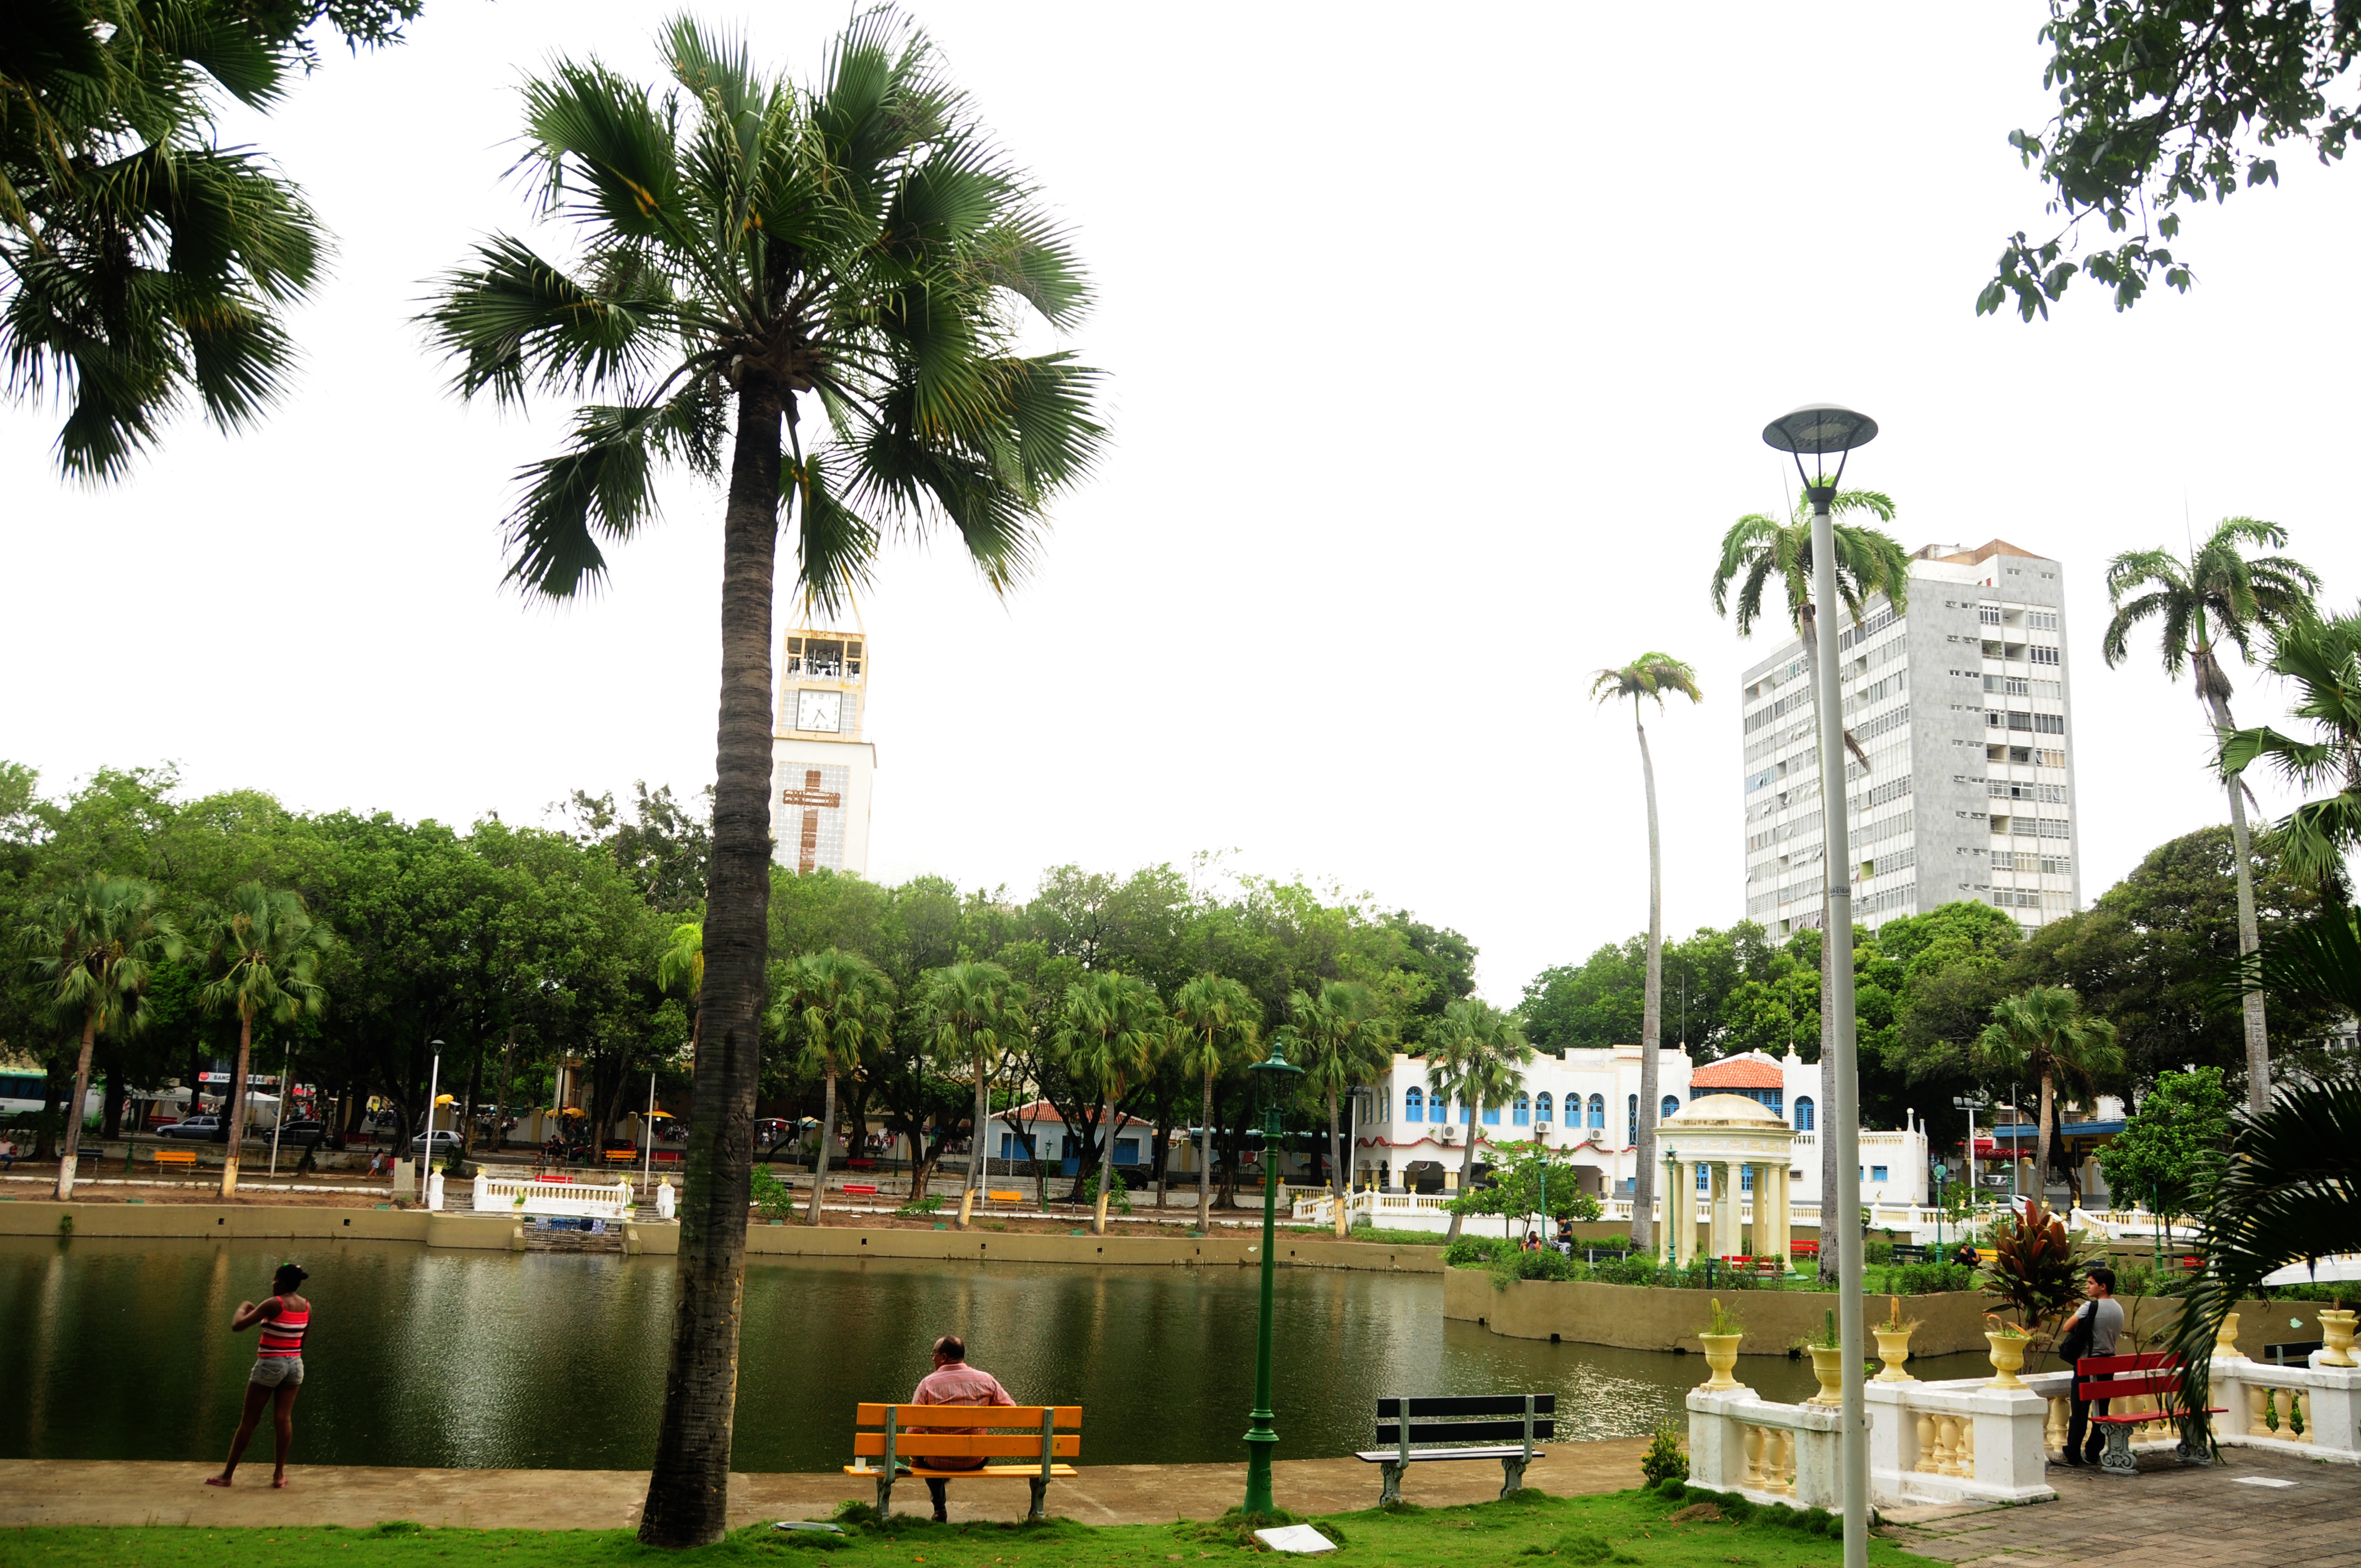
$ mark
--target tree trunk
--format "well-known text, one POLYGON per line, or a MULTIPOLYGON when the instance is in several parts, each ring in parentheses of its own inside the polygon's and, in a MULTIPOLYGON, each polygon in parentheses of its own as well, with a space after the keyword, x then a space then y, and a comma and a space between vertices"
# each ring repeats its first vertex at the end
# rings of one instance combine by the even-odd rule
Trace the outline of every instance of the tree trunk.
POLYGON ((62 1202, 71 1198, 95 1036, 96 1014, 86 1010, 81 1045, 66 1114, 55 1190, 56 1199, 62 1202))
POLYGON ((752 1169, 752 1124, 761 1059, 760 1025, 765 981, 770 892, 773 698, 771 645, 781 469, 781 424, 791 413, 786 394, 762 370, 747 367, 742 376, 724 538, 716 786, 699 1014, 701 1029, 694 1062, 692 1116, 680 1210, 676 1301, 656 1448, 638 1538, 646 1545, 675 1548, 710 1545, 725 1534, 752 1169))
MULTIPOLYGON (((2242 957, 2255 953, 2259 946, 2258 927, 2253 890, 2251 842, 2241 779, 2233 778, 2226 782, 2234 846, 2234 872, 2237 904, 2239 949, 2242 957)), ((2258 1115, 2268 1108, 2271 1097, 2268 1045, 2263 992, 2257 990, 2245 992, 2242 1001, 2247 1070, 2247 1102, 2251 1113, 2258 1115)), ((2209 704, 2218 737, 2229 733, 2234 727, 2227 702, 2216 695, 2209 704)))
POLYGON ((1093 1224, 1093 1234, 1104 1234, 1109 1202, 1115 1178, 1115 1141, 1117 1127, 1117 1100, 1111 1092, 1104 1102, 1103 1113, 1104 1135, 1097 1143, 1099 1149, 1093 1224))
POLYGON ((105 1085, 103 1100, 101 1140, 112 1140, 121 1136, 125 1080, 120 1047, 111 1053, 104 1073, 105 1085))
MULTIPOLYGON (((225 1103, 225 1157, 219 1191, 224 1200, 235 1197, 244 1132, 244 1122, 251 1047, 251 1015, 242 1003, 239 1012, 239 1043, 228 1097, 225 1103)), ((431 1136, 427 1145, 427 1158, 431 1160, 431 1136)))
POLYGON ((820 1223, 821 1207, 826 1174, 831 1154, 834 1135, 837 1071, 831 1067, 825 1072, 824 1108, 815 1159, 812 1193, 807 1208, 807 1223, 815 1226, 820 1223))
POLYGON ((46 1161, 59 1157, 60 1113, 71 1079, 61 1081, 62 1075, 52 1059, 44 1063, 44 1102, 36 1134, 35 1159, 46 1161))
POLYGON ((1202 1104, 1202 1121, 1200 1132, 1200 1155, 1201 1166, 1199 1185, 1198 1228, 1201 1233, 1209 1232, 1212 1199, 1213 1073, 1208 1069, 1203 1078, 1202 1104))
POLYGON ((960 1228, 968 1229, 974 1208, 985 1202, 986 1184, 983 1174, 986 1157, 989 1120, 988 1086, 983 1056, 979 1053, 973 1057, 976 1077, 976 1100, 972 1121, 968 1177, 968 1185, 972 1196, 969 1203, 963 1206, 960 1228))
MULTIPOLYGON (((459 1150, 462 1156, 471 1151, 474 1138, 476 1103, 480 1094, 484 1050, 479 1039, 462 1103, 459 1150)), ((286 1103, 284 1096, 286 1086, 282 1085, 281 1113, 283 1117, 286 1103)))
POLYGON ((2037 1136, 2036 1190, 2032 1196, 2041 1207, 2046 1208, 2052 1139, 2054 1097, 2054 1080, 2052 1073, 2045 1068, 2040 1076, 2040 1122, 2037 1136))
POLYGON ((1640 1099, 1630 1238, 1635 1250, 1653 1255, 1654 1248, 1652 1208, 1654 1195, 1654 1154, 1660 1096, 1661 987, 1662 971, 1661 848, 1652 757, 1636 697, 1634 703, 1635 729, 1642 756, 1650 857, 1649 919, 1641 1048, 1640 1099))
POLYGON ((1330 1148, 1330 1183, 1332 1190, 1334 1231, 1341 1237, 1349 1232, 1349 1221, 1346 1213, 1347 1186, 1344 1148, 1340 1139, 1338 1097, 1333 1088, 1325 1094, 1330 1148))
MULTIPOLYGON (((1481 1104, 1470 1105, 1466 1136, 1464 1147, 1459 1195, 1464 1197, 1473 1190, 1473 1167, 1476 1162, 1477 1147, 1481 1122, 1481 1104)), ((1456 1240, 1461 1233, 1464 1215, 1455 1211, 1446 1232, 1445 1245, 1456 1240)))

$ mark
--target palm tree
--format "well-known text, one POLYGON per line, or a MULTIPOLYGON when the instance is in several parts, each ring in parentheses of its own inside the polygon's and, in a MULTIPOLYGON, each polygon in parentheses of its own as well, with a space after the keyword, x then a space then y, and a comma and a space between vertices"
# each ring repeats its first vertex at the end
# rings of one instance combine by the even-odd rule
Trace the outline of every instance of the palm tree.
POLYGON ((995 962, 961 961, 928 974, 919 1005, 922 1025, 931 1032, 937 1061, 948 1073, 972 1072, 976 1087, 966 1196, 962 1201, 959 1223, 964 1230, 982 1194, 989 1115, 990 1063, 1002 1050, 1004 1038, 1021 1039, 1027 1024, 1024 988, 995 962))
POLYGON ((1342 1235, 1347 1229, 1345 1211, 1348 1156, 1341 1142, 1339 1097, 1382 1074, 1389 1061, 1393 1036, 1392 1025, 1376 992, 1357 981, 1323 981, 1317 995, 1300 990, 1291 991, 1289 1003, 1294 1034, 1303 1048, 1294 1058, 1303 1068, 1302 1088, 1323 1099, 1327 1116, 1330 1175, 1336 1231, 1342 1235))
MULTIPOLYGON (((226 1200, 236 1191, 254 1023, 262 1016, 284 1023, 322 1012, 326 994, 317 979, 321 959, 335 945, 329 927, 313 921, 299 894, 250 882, 236 885, 220 905, 204 913, 197 938, 210 977, 199 993, 205 1007, 234 1011, 239 1021, 239 1049, 224 1117, 228 1140, 219 1193, 226 1200)), ((429 1107, 426 1149, 431 1158, 433 1108, 429 1107)))
MULTIPOLYGON (((1444 1096, 1446 1105, 1455 1098, 1466 1111, 1468 1128, 1463 1157, 1460 1187, 1463 1195, 1470 1191, 1484 1106, 1505 1104, 1523 1080, 1521 1069, 1533 1056, 1516 1017, 1476 998, 1448 1003, 1427 1041, 1429 1092, 1444 1096)), ((1458 1239, 1464 1215, 1454 1209, 1445 1243, 1458 1239)))
MULTIPOLYGON (((2083 1014, 2078 996, 2070 988, 2037 985, 1994 1005, 1992 1021, 1979 1036, 1978 1046, 1988 1069, 2018 1080, 2029 1077, 2038 1081, 2040 1123, 2037 1137, 2037 1170, 2044 1186, 2047 1182, 2058 1112, 2057 1087, 2062 1078, 2087 1100, 2095 1097, 2100 1079, 2121 1072, 2124 1059, 2112 1022, 2083 1014)), ((2066 1171, 2071 1201, 2079 1206, 2081 1191, 2077 1174, 2070 1164, 2066 1171)))
POLYGON ((1661 845, 1652 758, 1642 717, 1642 700, 1657 700, 1661 711, 1666 692, 1682 694, 1697 704, 1703 700, 1693 667, 1664 653, 1649 651, 1624 667, 1599 670, 1591 691, 1598 702, 1629 698, 1633 704, 1635 729, 1642 762, 1650 858, 1650 913, 1645 962, 1641 1063, 1640 1110, 1631 1236, 1636 1249, 1653 1254, 1653 1152, 1659 1102, 1662 958, 1661 845))
POLYGON ((1154 987, 1146 981, 1104 970, 1070 984, 1055 1047, 1073 1080, 1094 1090, 1104 1104, 1103 1134, 1093 1153, 1094 1165, 1082 1174, 1098 1178, 1093 1225, 1094 1234, 1103 1234, 1113 1175, 1116 1120, 1122 1101, 1153 1068, 1155 1054, 1164 1039, 1160 1003, 1154 987))
POLYGON ((564 264, 510 235, 489 239, 441 282, 426 323, 459 365, 457 392, 520 403, 531 389, 586 396, 566 450, 531 466, 507 526, 511 581, 536 594, 568 598, 604 576, 600 541, 624 540, 653 517, 655 468, 668 462, 727 484, 720 602, 721 694, 706 927, 708 967, 683 1210, 681 1297, 641 1540, 668 1548, 713 1543, 724 1534, 769 900, 773 587, 782 523, 791 531, 799 589, 827 608, 866 581, 884 534, 950 526, 993 590, 1005 593, 1034 562, 1049 500, 1089 469, 1104 434, 1091 416, 1097 376, 1061 353, 1020 353, 1024 331, 1077 323, 1090 294, 1076 259, 1026 176, 994 148, 924 38, 890 9, 856 16, 810 87, 757 75, 742 46, 680 18, 662 37, 674 84, 660 93, 593 62, 562 61, 525 86, 527 165, 541 173, 539 216, 579 241, 564 264), (801 418, 815 405, 827 435, 807 448, 801 418))
MULTIPOLYGON (((2248 559, 2247 548, 2284 549, 2288 535, 2280 525, 2248 518, 2224 518, 2185 561, 2162 549, 2119 554, 2109 565, 2105 581, 2114 612, 2103 641, 2103 656, 2112 669, 2129 657, 2129 635, 2143 620, 2158 620, 2163 668, 2174 679, 2190 670, 2197 699, 2218 745, 2235 729, 2228 703, 2233 689, 2221 656, 2223 643, 2234 645, 2242 662, 2250 660, 2250 641, 2258 631, 2279 631, 2311 617, 2319 577, 2301 564, 2282 555, 2248 559)), ((2226 780, 2234 843, 2234 863, 2242 957, 2257 951, 2258 938, 2243 781, 2234 775, 2226 780)), ((2244 996, 2249 1109, 2259 1113, 2269 1100, 2269 1064, 2264 996, 2251 989, 2244 996)))
POLYGON ((1210 973, 1202 973, 1177 989, 1172 1004, 1174 1017, 1187 1032, 1188 1043, 1178 1058, 1184 1070, 1202 1076, 1200 1179, 1198 1229, 1209 1231, 1212 1193, 1212 1126, 1213 1083, 1217 1076, 1251 1055, 1257 1036, 1260 1010, 1248 989, 1238 981, 1210 973))
POLYGON ((53 987, 51 997, 61 1016, 79 1019, 82 1034, 54 1194, 60 1202, 71 1197, 96 1036, 103 1032, 126 1036, 140 1026, 144 1016, 145 989, 157 959, 179 956, 181 942, 169 917, 158 912, 158 892, 151 884, 131 878, 92 875, 37 908, 19 934, 36 971, 53 987))
POLYGON ((86 0, 10 8, 6 55, 0 66, 0 348, 10 396, 36 402, 54 395, 71 406, 55 447, 63 473, 93 483, 120 478, 171 415, 192 398, 219 429, 243 428, 282 395, 295 355, 283 313, 309 292, 328 247, 300 191, 257 151, 219 147, 210 99, 219 92, 247 110, 268 111, 302 60, 280 32, 236 6, 86 0))
POLYGON ((865 957, 834 948, 800 955, 782 969, 775 1000, 767 1021, 774 1037, 784 1039, 799 1030, 802 1041, 800 1067, 824 1075, 824 1109, 807 1224, 819 1224, 826 1174, 833 1140, 839 1077, 860 1071, 862 1049, 887 1036, 894 1024, 895 988, 890 979, 865 957))
POLYGON ((2222 741, 2222 766, 2234 779, 2258 759, 2269 761, 2287 779, 2308 790, 2334 784, 2334 794, 2300 805, 2274 828, 2284 865, 2321 884, 2340 905, 2349 900, 2345 858, 2361 840, 2361 614, 2300 620, 2277 632, 2268 670, 2292 682, 2299 696, 2290 713, 2312 724, 2316 740, 2301 741, 2267 727, 2231 732, 2222 741))
MULTIPOLYGON (((1818 641, 1817 609, 1813 602, 1811 516, 1807 502, 1798 501, 1791 520, 1784 524, 1763 513, 1741 518, 1726 532, 1712 587, 1715 612, 1728 615, 1730 585, 1737 582, 1736 623, 1740 636, 1748 636, 1764 611, 1764 593, 1775 581, 1803 646, 1806 683, 1817 715, 1818 641)), ((1869 599, 1883 593, 1896 614, 1905 612, 1908 588, 1907 554, 1892 536, 1876 528, 1834 522, 1834 517, 1864 512, 1889 522, 1896 513, 1894 501, 1881 491, 1839 491, 1830 503, 1837 593, 1856 626, 1869 599)), ((1821 995, 1833 992, 1834 944, 1829 938, 1835 917, 1832 894, 1824 890, 1821 916, 1821 995)), ((1822 1009, 1820 1061, 1823 1107, 1835 1103, 1830 1076, 1837 1019, 1822 1009)), ((1824 1236, 1838 1208, 1836 1167, 1825 1158, 1821 1163, 1820 1209, 1824 1236)), ((1818 1265, 1821 1278, 1834 1281, 1838 1272, 1837 1248, 1822 1246, 1818 1265)), ((1822 782, 1823 820, 1842 798, 1841 790, 1822 782)), ((1842 740, 1866 773, 1869 758, 1847 729, 1842 740)))

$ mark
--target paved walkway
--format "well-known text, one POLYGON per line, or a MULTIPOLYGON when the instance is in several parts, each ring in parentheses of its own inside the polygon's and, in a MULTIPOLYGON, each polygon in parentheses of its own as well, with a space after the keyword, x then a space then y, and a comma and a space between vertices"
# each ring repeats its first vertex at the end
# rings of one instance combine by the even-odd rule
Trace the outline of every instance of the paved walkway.
MULTIPOLYGON (((287 1491, 270 1490, 267 1433, 262 1462, 243 1464, 231 1490, 204 1487, 207 1465, 166 1462, 0 1461, 0 1528, 33 1525, 369 1525, 391 1519, 477 1528, 606 1529, 635 1526, 646 1485, 645 1473, 609 1471, 414 1469, 294 1465, 287 1491)), ((1079 1477, 1052 1484, 1050 1511, 1093 1525, 1215 1518, 1243 1497, 1246 1465, 1238 1464, 1084 1465, 1079 1477)), ((732 1475, 730 1521, 825 1517, 843 1499, 872 1500, 873 1484, 839 1473, 732 1475)), ((1317 1515, 1373 1507, 1380 1486, 1378 1466, 1348 1459, 1279 1461, 1273 1470, 1277 1501, 1290 1511, 1317 1515)), ((1555 1494, 1609 1492, 1635 1485, 1646 1439, 1555 1445, 1527 1472, 1528 1484, 1555 1494)), ((1497 1462, 1417 1464, 1404 1483, 1405 1497, 1429 1506, 1475 1502, 1496 1497, 1502 1476, 1497 1462)), ((1021 1518, 1028 1495, 1021 1481, 958 1482, 949 1489, 954 1519, 1021 1518)), ((924 1512, 928 1498, 923 1483, 905 1481, 895 1489, 895 1511, 924 1512)))
POLYGON ((2015 1508, 1901 1510, 1911 1522, 1888 1524, 1880 1532, 1909 1552, 1955 1563, 2027 1568, 2045 1563, 2085 1568, 2361 1568, 2361 1468, 2245 1448, 2228 1448, 2217 1467, 2182 1467, 2167 1455, 2144 1456, 2138 1477, 2118 1477, 2051 1464, 2047 1478, 2060 1495, 2058 1503, 2015 1508))

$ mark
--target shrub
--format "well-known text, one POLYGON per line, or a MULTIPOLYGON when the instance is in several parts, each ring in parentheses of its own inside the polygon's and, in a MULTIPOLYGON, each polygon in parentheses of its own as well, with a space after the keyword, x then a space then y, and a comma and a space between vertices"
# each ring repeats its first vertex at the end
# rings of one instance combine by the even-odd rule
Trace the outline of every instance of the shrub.
POLYGON ((1445 1266, 1488 1265, 1502 1245, 1499 1239, 1464 1234, 1445 1247, 1444 1256, 1445 1266))
POLYGON ((939 1194, 926 1193, 912 1198, 896 1208, 895 1214, 906 1217, 928 1216, 939 1212, 944 1209, 946 1201, 939 1194))
POLYGON ((1648 1486, 1664 1491, 1666 1481, 1685 1481, 1688 1474, 1688 1460, 1680 1449, 1680 1432, 1668 1419, 1658 1422, 1653 1431, 1651 1445, 1641 1461, 1641 1470, 1648 1486))
MULTIPOLYGON (((1111 1184, 1108 1189, 1109 1209, 1127 1216, 1133 1212, 1127 1187, 1120 1170, 1116 1169, 1111 1172, 1111 1184)), ((1091 1179, 1083 1185, 1084 1201, 1094 1207, 1098 1197, 1102 1177, 1106 1169, 1103 1167, 1101 1171, 1094 1171, 1091 1179)))
POLYGON ((1976 1270, 1945 1261, 1895 1266, 1886 1270, 1884 1293, 1890 1296, 1971 1291, 1977 1288, 1976 1270))
POLYGON ((794 1190, 778 1179, 766 1164, 755 1164, 752 1175, 752 1202, 766 1220, 785 1221, 793 1218, 795 1204, 794 1190))

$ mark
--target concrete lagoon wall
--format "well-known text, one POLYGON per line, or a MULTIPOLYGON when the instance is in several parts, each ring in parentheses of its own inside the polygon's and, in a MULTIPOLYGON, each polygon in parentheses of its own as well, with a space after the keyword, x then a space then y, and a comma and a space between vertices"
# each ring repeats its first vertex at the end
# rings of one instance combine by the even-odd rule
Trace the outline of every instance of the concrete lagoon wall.
MULTIPOLYGON (((486 1250, 522 1250, 523 1231, 512 1215, 404 1210, 229 1204, 87 1204, 19 1201, 0 1202, 0 1235, 197 1240, 227 1236, 299 1240, 348 1239, 404 1241, 434 1246, 486 1250)), ((818 1229, 756 1221, 749 1228, 748 1251, 758 1255, 895 1258, 1177 1266, 1246 1266, 1259 1262, 1259 1234, 1248 1232, 1203 1237, 1047 1234, 973 1230, 863 1229, 840 1223, 818 1229)), ((1443 1271, 1441 1246, 1389 1246, 1281 1233, 1276 1247, 1281 1266, 1430 1274, 1443 1271)), ((669 1256, 677 1252, 677 1225, 624 1222, 624 1251, 669 1256)))
MULTIPOLYGON (((1837 1299, 1832 1293, 1749 1290, 1711 1291, 1575 1282, 1511 1280, 1501 1291, 1486 1269, 1457 1267, 1445 1270, 1444 1316, 1479 1322, 1496 1333, 1520 1338, 1555 1339, 1641 1350, 1702 1352, 1697 1332, 1708 1317, 1708 1298, 1717 1295, 1743 1325, 1742 1354, 1786 1354, 1789 1344, 1819 1332, 1837 1299)), ((1914 1356, 1986 1351, 1983 1316, 1994 1301, 1979 1291, 1902 1298, 1903 1316, 1922 1322, 1911 1342, 1914 1356)), ((2237 1346, 2250 1357, 2260 1358, 2266 1344, 2319 1340, 2318 1302, 2241 1302, 2237 1346)), ((2133 1329, 2147 1343, 2167 1331, 2178 1318, 2179 1302, 2169 1299, 2125 1299, 2133 1329)), ((1872 1325, 1887 1316, 1887 1298, 1872 1295, 1864 1305, 1872 1325)))

